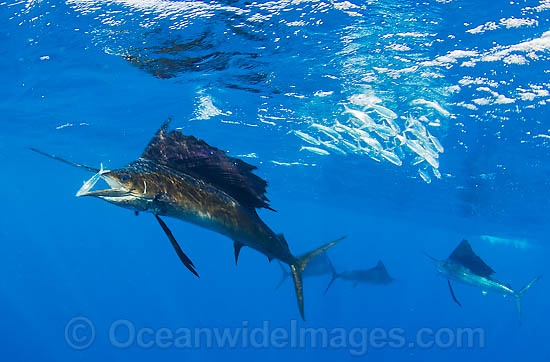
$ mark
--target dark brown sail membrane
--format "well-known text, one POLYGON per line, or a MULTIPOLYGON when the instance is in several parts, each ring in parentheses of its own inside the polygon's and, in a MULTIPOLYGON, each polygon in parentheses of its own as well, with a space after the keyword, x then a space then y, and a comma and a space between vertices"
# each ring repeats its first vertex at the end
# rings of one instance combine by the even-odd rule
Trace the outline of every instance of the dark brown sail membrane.
POLYGON ((460 264, 469 269, 474 273, 480 276, 488 278, 496 272, 484 262, 480 257, 476 255, 471 246, 467 240, 463 240, 459 245, 452 253, 449 257, 449 259, 460 264))
POLYGON ((241 160, 227 156, 225 152, 209 145, 205 142, 192 136, 186 136, 176 131, 168 132, 166 131, 170 121, 169 119, 160 129, 150 142, 141 157, 200 179, 218 188, 238 200, 240 204, 251 210, 258 208, 265 208, 275 211, 266 203, 270 200, 265 197, 267 182, 251 172, 257 168, 241 160))

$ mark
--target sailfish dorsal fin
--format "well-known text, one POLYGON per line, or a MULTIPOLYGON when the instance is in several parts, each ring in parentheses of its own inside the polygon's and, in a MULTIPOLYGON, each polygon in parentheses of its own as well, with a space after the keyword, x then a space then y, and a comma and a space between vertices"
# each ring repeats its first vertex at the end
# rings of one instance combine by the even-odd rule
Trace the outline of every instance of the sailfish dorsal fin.
POLYGON ((204 181, 216 187, 230 195, 246 207, 252 210, 256 208, 266 208, 271 209, 268 204, 269 200, 265 197, 267 182, 251 172, 257 168, 239 159, 230 157, 223 151, 209 145, 205 142, 192 136, 186 136, 176 131, 166 132, 170 121, 169 119, 153 137, 140 158, 149 160, 183 173, 187 174, 204 181))
POLYGON ((463 240, 455 250, 450 254, 449 259, 457 263, 461 264, 465 267, 469 269, 474 273, 480 276, 485 277, 489 277, 495 273, 493 269, 486 264, 480 257, 476 255, 472 248, 470 244, 467 240, 463 240))
POLYGON ((393 280, 393 279, 389 274, 384 264, 380 259, 377 264, 373 269, 377 270, 386 278, 393 280))
POLYGON ((376 268, 382 270, 386 271, 386 267, 385 266, 381 260, 379 260, 376 266, 376 268))

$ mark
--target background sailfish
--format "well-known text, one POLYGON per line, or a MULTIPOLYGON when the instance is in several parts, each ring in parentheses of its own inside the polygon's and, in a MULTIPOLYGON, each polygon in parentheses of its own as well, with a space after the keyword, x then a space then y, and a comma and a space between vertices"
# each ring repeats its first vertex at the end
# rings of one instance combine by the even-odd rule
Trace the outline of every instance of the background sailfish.
POLYGON ((329 289, 336 279, 340 279, 350 281, 353 283, 353 287, 355 287, 360 283, 372 284, 379 285, 386 285, 392 283, 394 280, 389 274, 383 262, 379 260, 376 266, 369 269, 363 269, 346 271, 338 273, 333 269, 333 276, 324 293, 325 295, 329 289))
POLYGON ((241 160, 227 156, 226 153, 192 136, 186 136, 177 131, 167 132, 169 119, 155 135, 139 159, 122 168, 110 171, 77 164, 37 150, 33 150, 52 158, 97 173, 78 191, 77 196, 90 196, 100 198, 113 204, 139 212, 148 212, 154 215, 167 235, 181 260, 190 271, 198 276, 194 265, 180 247, 169 229, 160 216, 172 217, 199 225, 227 236, 234 241, 235 257, 236 262, 242 246, 248 246, 266 255, 269 260, 277 259, 289 265, 293 277, 300 315, 304 318, 302 274, 309 260, 332 246, 342 239, 335 240, 299 257, 294 256, 282 234, 276 234, 261 220, 256 211, 257 207, 271 209, 265 195, 267 182, 251 172, 255 167, 241 160), (101 178, 109 185, 108 189, 91 191, 95 184, 101 178))
POLYGON ((510 295, 515 297, 519 320, 521 324, 521 300, 526 291, 537 281, 542 277, 539 276, 533 279, 525 286, 518 291, 513 289, 509 284, 503 283, 491 277, 496 272, 489 266, 478 256, 474 252, 470 244, 467 240, 463 240, 447 259, 443 260, 439 260, 427 255, 431 259, 435 262, 438 270, 441 274, 448 278, 448 286, 453 300, 460 306, 462 306, 455 294, 450 281, 453 280, 480 288, 484 291, 493 291, 505 296, 510 295))

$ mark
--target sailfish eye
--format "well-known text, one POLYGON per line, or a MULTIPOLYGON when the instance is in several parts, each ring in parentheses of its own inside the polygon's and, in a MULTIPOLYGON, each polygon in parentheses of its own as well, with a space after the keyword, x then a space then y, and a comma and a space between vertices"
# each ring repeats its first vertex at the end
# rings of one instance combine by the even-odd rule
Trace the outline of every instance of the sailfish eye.
POLYGON ((130 181, 130 175, 126 174, 122 174, 120 178, 121 182, 125 183, 129 181, 130 181))

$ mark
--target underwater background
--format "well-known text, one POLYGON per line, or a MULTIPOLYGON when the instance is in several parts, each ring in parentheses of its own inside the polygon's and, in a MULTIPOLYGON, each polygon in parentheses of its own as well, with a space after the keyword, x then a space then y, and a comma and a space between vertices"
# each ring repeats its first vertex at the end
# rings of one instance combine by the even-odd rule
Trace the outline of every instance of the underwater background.
POLYGON ((453 287, 463 307, 454 304, 445 281, 424 253, 445 259, 462 239, 468 239, 477 253, 497 272, 496 278, 519 288, 538 275, 548 275, 548 218, 550 210, 550 126, 547 119, 550 99, 550 1, 307 1, 260 1, 72 0, 14 1, 0 2, 0 109, 3 120, 0 135, 2 214, 0 221, 0 344, 4 361, 264 360, 343 361, 369 358, 373 361, 548 361, 549 289, 546 278, 534 285, 523 298, 523 323, 519 327, 514 300, 459 284, 453 287), (175 219, 165 219, 202 277, 198 280, 183 267, 151 214, 135 214, 91 198, 75 199, 75 193, 91 175, 85 171, 55 162, 28 150, 31 146, 92 167, 118 168, 138 158, 152 136, 169 116, 172 128, 197 137, 259 168, 255 173, 268 181, 268 197, 277 213, 261 209, 258 214, 276 232, 283 232, 293 253, 300 254, 344 235, 348 237, 327 252, 337 270, 370 269, 381 259, 395 281, 387 286, 358 284, 338 280, 324 296, 330 275, 304 279, 306 322, 300 319, 290 279, 276 291, 282 273, 278 264, 245 247, 235 267, 232 242, 224 236, 175 219), (255 342, 220 345, 203 342, 181 346, 165 342, 180 329, 263 329, 267 322, 269 329, 316 328, 350 337, 344 343, 264 343, 260 332, 255 342), (402 131, 414 118, 433 138, 430 155, 422 157, 386 127, 367 136, 377 140, 378 153, 367 152, 355 144, 337 149, 305 142, 301 132, 328 143, 331 138, 310 125, 325 125, 351 141, 356 125, 348 109, 364 110, 379 124, 392 119, 402 131), (420 330, 452 336, 461 328, 480 328, 484 341, 468 345, 445 341, 421 346, 414 342, 420 330), (407 342, 397 346, 369 340, 367 350, 363 330, 386 333, 398 327, 407 342), (149 343, 112 343, 130 340, 131 324, 149 343), (85 324, 72 331, 72 321, 85 324))

